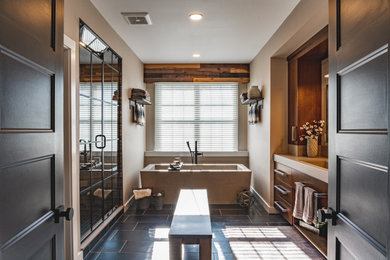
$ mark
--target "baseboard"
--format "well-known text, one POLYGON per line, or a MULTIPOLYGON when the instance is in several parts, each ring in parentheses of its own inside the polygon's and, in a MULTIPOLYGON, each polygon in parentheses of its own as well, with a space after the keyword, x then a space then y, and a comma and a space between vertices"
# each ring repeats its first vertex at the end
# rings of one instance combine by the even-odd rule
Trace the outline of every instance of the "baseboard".
POLYGON ((269 205, 258 193, 251 185, 250 189, 255 198, 263 207, 267 212, 269 214, 280 214, 280 213, 277 209, 272 206, 269 205))
POLYGON ((125 213, 128 209, 135 201, 134 195, 133 195, 125 202, 123 208, 124 206, 124 211, 125 213))

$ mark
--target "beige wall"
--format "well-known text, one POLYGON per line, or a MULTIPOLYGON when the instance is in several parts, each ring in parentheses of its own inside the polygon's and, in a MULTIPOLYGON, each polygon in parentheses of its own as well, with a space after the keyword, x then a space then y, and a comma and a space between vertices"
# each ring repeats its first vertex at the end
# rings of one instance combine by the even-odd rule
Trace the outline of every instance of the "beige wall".
POLYGON ((301 1, 272 37, 256 56, 250 64, 251 80, 249 85, 259 85, 264 97, 264 108, 262 111, 262 121, 255 125, 248 126, 248 139, 249 165, 252 171, 252 186, 261 197, 264 205, 269 212, 274 212, 273 203, 273 153, 284 153, 288 152, 287 139, 287 66, 286 57, 310 38, 328 24, 328 4, 327 0, 301 0, 301 1))
MULTIPOLYGON (((93 30, 115 51, 122 57, 122 125, 123 157, 123 198, 125 203, 130 198, 133 187, 137 187, 139 183, 139 171, 143 166, 145 146, 145 128, 130 122, 130 117, 129 102, 127 97, 129 88, 144 88, 143 77, 143 64, 134 53, 105 20, 89 0, 65 0, 65 16, 64 33, 77 43, 79 42, 79 20, 80 18, 93 30)), ((76 61, 78 61, 78 48, 76 61)), ((78 79, 78 67, 76 73, 78 79)))

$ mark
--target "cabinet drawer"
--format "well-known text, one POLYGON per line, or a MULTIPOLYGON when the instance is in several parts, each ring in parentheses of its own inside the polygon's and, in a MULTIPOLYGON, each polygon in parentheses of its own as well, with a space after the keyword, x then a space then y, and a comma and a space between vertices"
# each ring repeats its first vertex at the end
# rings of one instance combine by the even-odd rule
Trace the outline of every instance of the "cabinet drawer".
POLYGON ((286 185, 279 183, 275 183, 274 188, 274 192, 275 200, 277 200, 277 198, 281 198, 285 201, 290 205, 294 204, 293 203, 293 192, 291 188, 286 186, 286 185))
POLYGON ((277 179, 291 186, 293 185, 293 182, 291 173, 291 169, 281 164, 277 163, 275 163, 274 173, 275 179, 277 179))
POLYGON ((285 202, 281 199, 279 200, 275 200, 274 203, 275 208, 279 211, 280 211, 281 215, 291 224, 293 223, 292 216, 292 210, 291 206, 290 206, 285 202))

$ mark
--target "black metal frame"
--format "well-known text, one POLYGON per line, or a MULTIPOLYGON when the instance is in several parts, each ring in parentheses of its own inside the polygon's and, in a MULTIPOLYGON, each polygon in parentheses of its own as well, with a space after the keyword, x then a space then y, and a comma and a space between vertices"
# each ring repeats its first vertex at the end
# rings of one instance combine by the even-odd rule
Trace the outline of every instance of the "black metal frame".
MULTIPOLYGON (((101 61, 101 65, 102 77, 100 82, 102 94, 100 98, 93 97, 92 92, 92 83, 93 85, 92 72, 93 68, 91 65, 90 81, 90 97, 80 93, 80 96, 89 99, 90 115, 90 138, 85 142, 90 146, 89 157, 89 161, 96 157, 93 154, 92 144, 100 151, 100 155, 101 163, 96 165, 92 165, 87 169, 89 172, 89 186, 80 191, 80 204, 83 196, 88 196, 89 204, 89 211, 88 230, 81 229, 81 240, 83 241, 103 222, 120 206, 122 202, 121 168, 121 144, 120 125, 121 103, 121 80, 122 76, 121 72, 122 62, 122 58, 114 51, 109 46, 103 53, 98 53, 87 46, 80 45, 80 48, 87 50, 90 54, 90 63, 92 66, 92 60, 93 56, 101 61), (118 101, 117 104, 111 101, 104 100, 104 93, 103 89, 105 82, 104 71, 107 67, 111 72, 111 85, 113 82, 113 73, 118 73, 118 101), (116 138, 107 138, 104 134, 104 126, 107 126, 104 119, 104 108, 108 105, 111 109, 111 130, 113 126, 113 109, 117 108, 117 134, 116 138), (107 142, 111 142, 111 146, 117 141, 117 154, 116 165, 109 169, 105 169, 105 150, 107 142), (101 111, 101 132, 94 137, 92 136, 93 118, 93 101, 100 101, 101 111), (96 187, 102 188, 101 200, 98 210, 101 206, 101 212, 99 220, 95 221, 94 214, 94 202, 98 197, 94 196, 93 192, 96 187), (111 189, 111 209, 106 209, 105 203, 110 200, 105 199, 104 193, 105 189, 111 189), (111 61, 116 57, 118 58, 118 69, 105 62, 105 55, 109 53, 111 61), (92 184, 92 175, 100 171, 101 179, 92 184), (118 199, 114 196, 114 189, 117 193, 118 199), (104 185, 111 181, 108 188, 104 185), (116 187, 113 186, 116 179, 116 187), (101 165, 101 169, 96 168, 101 165), (107 172, 109 176, 106 177, 107 172)), ((80 32, 83 27, 87 27, 92 33, 108 46, 97 34, 80 19, 80 32)), ((114 163, 111 157, 110 163, 114 163)), ((111 87, 112 95, 114 89, 111 87)), ((80 206, 80 211, 84 209, 80 206)), ((84 224, 80 220, 80 225, 84 224)))

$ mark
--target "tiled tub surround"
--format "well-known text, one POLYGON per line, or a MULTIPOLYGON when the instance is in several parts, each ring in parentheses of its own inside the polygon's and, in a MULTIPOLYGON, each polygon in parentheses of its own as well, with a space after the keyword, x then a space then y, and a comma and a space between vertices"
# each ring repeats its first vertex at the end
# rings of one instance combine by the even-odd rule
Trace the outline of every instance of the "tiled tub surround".
POLYGON ((180 171, 168 171, 169 164, 151 164, 141 170, 141 181, 142 187, 148 187, 152 188, 154 193, 159 192, 165 192, 165 203, 171 204, 175 203, 178 197, 180 189, 184 188, 191 189, 208 189, 209 204, 236 204, 237 193, 245 189, 250 190, 251 170, 241 164, 184 164, 180 171))
MULTIPOLYGON (((160 211, 152 209, 137 211, 133 205, 124 214, 120 220, 105 235, 91 251, 87 256, 85 260, 121 259, 144 260, 150 259, 157 260, 163 260, 168 259, 168 234, 174 211, 174 205, 164 205, 164 209, 160 211)), ((250 209, 244 209, 236 205, 210 205, 210 212, 212 224, 213 238, 213 259, 226 260, 234 260, 233 254, 234 248, 230 248, 227 232, 228 226, 245 226, 249 227, 260 226, 265 226, 276 227, 289 225, 280 215, 270 215, 256 202, 250 209)), ((306 248, 313 252, 313 248, 307 241, 298 243, 295 240, 286 242, 293 245, 299 246, 307 255, 305 259, 324 259, 317 253, 309 254, 306 248)), ((184 250, 184 259, 198 259, 198 246, 194 245, 185 245, 184 250)))

